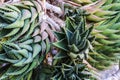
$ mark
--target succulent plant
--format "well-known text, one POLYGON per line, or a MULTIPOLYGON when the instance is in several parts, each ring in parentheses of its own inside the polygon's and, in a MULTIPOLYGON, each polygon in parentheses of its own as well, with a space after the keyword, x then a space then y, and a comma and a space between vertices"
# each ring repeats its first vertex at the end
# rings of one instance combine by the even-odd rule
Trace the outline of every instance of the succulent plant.
POLYGON ((120 58, 120 53, 119 55, 120 47, 120 43, 119 39, 120 35, 120 22, 119 24, 120 18, 120 12, 119 14, 120 6, 120 0, 46 0, 18 0, 18 2, 10 0, 1 0, 0 3, 0 80, 89 80, 94 80, 92 75, 91 70, 88 66, 96 68, 100 70, 105 69, 110 65, 120 58), (59 2, 59 4, 55 5, 59 2))
MULTIPOLYGON (((0 79, 4 79, 19 80, 25 79, 23 80, 29 79, 32 77, 34 70, 35 69, 41 64, 42 64, 47 53, 49 52, 50 48, 51 42, 53 42, 55 38, 53 33, 52 30, 56 30, 60 31, 60 28, 58 24, 51 18, 46 14, 44 12, 44 8, 41 1, 21 1, 17 3, 3 3, 0 7, 0 49, 1 47, 0 54, 0 60, 1 64, 0 69, 0 79)), ((52 6, 50 4, 46 4, 50 7, 52 6)))
POLYGON ((87 70, 85 72, 85 66, 87 65, 83 64, 79 64, 73 65, 74 64, 69 65, 71 64, 68 65, 63 63, 63 64, 60 65, 62 66, 57 66, 55 67, 55 71, 53 75, 55 75, 50 79, 53 80, 75 80, 88 79, 90 75, 87 70))
POLYGON ((120 51, 119 46, 119 18, 120 18, 119 14, 120 16, 119 12, 119 8, 116 7, 115 4, 117 5, 120 3, 116 3, 116 2, 112 0, 110 1, 106 1, 106 3, 102 6, 100 7, 104 10, 117 11, 116 15, 112 15, 111 18, 108 19, 95 24, 94 29, 96 30, 92 30, 95 32, 91 32, 93 33, 91 34, 96 36, 96 38, 93 44, 94 51, 90 52, 88 62, 92 63, 90 64, 92 65, 98 69, 100 69, 100 70, 108 68, 108 66, 109 66, 116 62, 119 58, 119 49, 120 51), (100 63, 102 64, 99 64, 100 63))
POLYGON ((72 11, 68 11, 66 19, 66 26, 62 28, 62 32, 54 31, 54 35, 55 34, 57 38, 57 42, 55 42, 52 44, 60 50, 57 51, 59 51, 54 57, 53 66, 55 66, 55 71, 54 71, 52 79, 55 80, 59 80, 57 79, 64 80, 76 80, 85 79, 89 78, 89 76, 91 75, 87 74, 88 70, 83 76, 84 71, 86 71, 87 70, 83 68, 86 68, 85 64, 83 64, 83 59, 86 59, 89 51, 89 48, 91 44, 91 42, 94 38, 95 37, 91 37, 90 34, 92 30, 93 27, 91 27, 88 29, 86 29, 85 24, 86 26, 85 19, 85 15, 86 15, 85 11, 76 9, 76 10, 73 11, 73 13, 72 15, 71 13, 72 11), (88 77, 83 77, 86 76, 88 77))
POLYGON ((119 59, 120 55, 119 57, 119 50, 120 52, 119 45, 119 31, 120 33, 118 24, 119 22, 119 14, 116 15, 116 16, 111 19, 113 20, 109 19, 105 21, 103 21, 105 22, 101 24, 96 27, 96 30, 100 31, 99 32, 93 35, 96 35, 96 39, 93 48, 94 46, 94 51, 89 55, 91 55, 93 59, 90 60, 93 60, 94 66, 95 66, 100 69, 104 69, 106 68, 113 63, 118 59, 119 59), (97 37, 98 34, 100 34, 103 36, 101 37, 97 37), (99 64, 99 62, 102 62, 102 64, 99 64))
MULTIPOLYGON (((71 1, 75 2, 75 3, 72 5, 77 7, 75 8, 79 8, 86 11, 88 15, 87 14, 86 20, 87 18, 87 26, 88 28, 91 23, 95 24, 94 25, 94 28, 92 32, 90 33, 96 37, 94 43, 93 41, 93 45, 90 51, 88 56, 88 60, 87 60, 91 65, 100 70, 102 69, 106 69, 109 66, 117 60, 115 59, 119 59, 119 14, 120 16, 119 12, 120 8, 119 10, 119 4, 120 6, 119 0, 91 0, 93 1, 89 0, 83 0, 85 1, 79 0, 73 0, 71 1), (79 6, 74 5, 76 3, 77 4, 79 4, 79 6), (102 64, 99 64, 100 63, 102 64)), ((70 5, 70 2, 69 3, 70 5)))
POLYGON ((67 52, 69 52, 68 55, 74 58, 76 58, 78 56, 80 57, 81 54, 83 57, 83 54, 85 58, 87 56, 86 54, 88 53, 86 53, 89 48, 90 42, 90 41, 94 38, 90 37, 90 32, 91 32, 93 27, 90 27, 87 31, 85 28, 85 20, 84 13, 85 15, 84 10, 82 13, 81 9, 79 12, 79 10, 75 10, 75 12, 78 14, 69 15, 68 13, 69 17, 66 18, 66 27, 64 27, 62 31, 64 32, 58 32, 56 31, 54 32, 58 40, 57 42, 53 43, 53 45, 67 52))
POLYGON ((66 4, 70 4, 67 6, 65 5, 66 8, 65 9, 67 8, 72 9, 78 8, 86 11, 89 15, 85 16, 87 17, 87 22, 91 22, 89 23, 94 22, 99 22, 103 20, 105 20, 111 18, 110 16, 114 15, 119 12, 115 11, 116 10, 109 10, 108 6, 109 8, 110 6, 108 5, 110 5, 110 1, 104 0, 93 0, 95 1, 87 0, 72 0, 70 1, 66 1, 65 0, 66 4), (106 9, 103 8, 106 7, 106 9), (107 4, 108 2, 109 4, 107 4))

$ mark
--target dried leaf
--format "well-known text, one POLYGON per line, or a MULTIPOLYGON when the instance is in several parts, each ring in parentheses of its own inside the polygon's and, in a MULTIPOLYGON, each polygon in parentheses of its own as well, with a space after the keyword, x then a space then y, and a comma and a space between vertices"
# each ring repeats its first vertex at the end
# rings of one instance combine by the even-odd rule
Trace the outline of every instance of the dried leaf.
POLYGON ((101 0, 97 1, 91 4, 89 4, 85 6, 81 7, 81 9, 85 10, 90 13, 95 13, 99 8, 101 6, 107 1, 105 0, 101 0))
POLYGON ((48 28, 47 26, 46 31, 50 37, 51 42, 53 42, 55 37, 53 33, 49 27, 48 28))
POLYGON ((52 14, 51 13, 51 17, 58 25, 59 23, 60 27, 64 27, 65 26, 65 22, 59 18, 55 16, 52 14))
POLYGON ((60 26, 52 19, 49 17, 47 17, 47 21, 53 25, 54 26, 56 30, 60 30, 60 26))
POLYGON ((51 10, 60 15, 64 14, 63 13, 60 7, 55 6, 50 4, 47 2, 46 3, 46 9, 47 9, 51 10))
POLYGON ((0 3, 4 3, 6 1, 4 0, 0 0, 0 3))
POLYGON ((43 40, 44 40, 48 37, 48 33, 44 31, 44 32, 41 33, 42 39, 43 40))
POLYGON ((40 29, 41 27, 40 33, 44 32, 45 31, 47 27, 49 27, 47 23, 44 21, 41 23, 40 29))

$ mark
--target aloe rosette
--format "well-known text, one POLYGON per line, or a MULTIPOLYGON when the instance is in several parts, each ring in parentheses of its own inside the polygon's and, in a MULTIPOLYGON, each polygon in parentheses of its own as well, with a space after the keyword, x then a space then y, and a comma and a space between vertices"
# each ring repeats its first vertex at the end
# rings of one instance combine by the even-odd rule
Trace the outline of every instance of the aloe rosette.
MULTIPOLYGON (((44 12, 44 7, 41 5, 44 4, 40 1, 21 1, 17 3, 12 3, 6 4, 8 3, 3 3, 0 7, 0 47, 1 45, 0 58, 1 63, 0 70, 0 79, 4 79, 19 80, 25 79, 23 80, 29 79, 32 77, 34 70, 35 69, 42 63, 47 53, 49 52, 50 48, 50 42, 53 42, 55 38, 53 33, 52 30, 56 31, 57 29, 59 32, 60 28, 59 25, 51 18, 44 12)), ((45 4, 51 7, 51 5, 47 3, 45 4)))
POLYGON ((57 51, 59 51, 54 57, 53 65, 55 66, 55 71, 54 71, 52 79, 55 80, 59 79, 62 80, 74 80, 85 79, 89 78, 90 74, 86 74, 88 73, 88 70, 86 68, 86 64, 83 64, 83 59, 86 59, 89 52, 90 47, 91 43, 91 42, 94 38, 95 37, 91 37, 90 34, 92 30, 93 27, 91 27, 88 29, 87 30, 85 26, 86 24, 85 19, 85 15, 88 15, 84 12, 86 11, 75 9, 77 10, 69 11, 68 11, 66 19, 66 26, 62 28, 62 30, 61 32, 55 31, 54 32, 57 38, 57 42, 56 42, 52 44, 60 50, 57 51))

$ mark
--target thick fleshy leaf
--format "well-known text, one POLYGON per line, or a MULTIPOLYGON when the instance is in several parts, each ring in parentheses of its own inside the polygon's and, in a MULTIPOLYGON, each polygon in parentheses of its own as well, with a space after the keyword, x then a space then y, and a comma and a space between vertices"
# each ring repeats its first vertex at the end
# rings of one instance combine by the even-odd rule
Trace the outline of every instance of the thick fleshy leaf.
POLYGON ((58 52, 54 57, 54 59, 61 59, 67 57, 67 56, 66 52, 62 51, 58 52))
POLYGON ((71 37, 73 34, 71 31, 65 28, 64 27, 64 32, 65 32, 68 44, 70 44, 70 41, 71 37))
POLYGON ((72 23, 72 22, 68 17, 66 20, 66 26, 70 31, 74 32, 75 27, 73 26, 76 24, 72 23))
POLYGON ((66 51, 69 51, 68 46, 67 47, 66 42, 67 44, 66 39, 63 39, 57 42, 53 43, 54 46, 66 51))
POLYGON ((65 38, 65 34, 61 32, 55 31, 54 32, 54 33, 58 40, 60 40, 64 38, 65 38))

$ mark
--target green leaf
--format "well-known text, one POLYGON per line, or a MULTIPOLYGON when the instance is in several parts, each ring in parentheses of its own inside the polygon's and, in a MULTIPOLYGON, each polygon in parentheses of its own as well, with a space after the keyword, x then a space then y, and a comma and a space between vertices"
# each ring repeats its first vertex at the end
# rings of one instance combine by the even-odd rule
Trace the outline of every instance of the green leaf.
POLYGON ((73 24, 71 20, 70 19, 70 18, 67 17, 66 22, 65 20, 66 25, 66 29, 67 27, 70 31, 74 32, 75 28, 74 22, 73 24))
POLYGON ((82 36, 80 37, 84 38, 85 36, 86 40, 89 36, 91 31, 92 31, 93 27, 91 27, 80 35, 82 36))
POLYGON ((65 38, 65 34, 62 32, 54 31, 54 33, 58 40, 62 40, 61 39, 65 38))
POLYGON ((79 52, 79 50, 75 44, 71 44, 73 45, 68 45, 68 46, 70 49, 70 51, 75 52, 79 52))
POLYGON ((81 21, 76 30, 80 30, 79 31, 80 34, 84 32, 85 30, 85 24, 82 22, 81 21), (84 24, 84 25, 83 26, 83 24, 84 24))
POLYGON ((19 19, 18 17, 18 20, 17 20, 13 23, 9 25, 4 27, 5 29, 18 28, 19 28, 23 27, 24 23, 24 21, 19 19))
POLYGON ((48 53, 49 52, 51 47, 50 40, 48 38, 44 41, 46 41, 46 53, 48 53))
POLYGON ((19 70, 15 70, 15 71, 10 73, 6 73, 6 75, 18 75, 23 73, 28 69, 29 65, 27 65, 23 67, 18 69, 19 70))
POLYGON ((70 43, 71 39, 70 41, 72 35, 74 34, 69 30, 66 28, 64 28, 64 29, 67 39, 68 44, 70 44, 70 43))
POLYGON ((85 69, 86 65, 87 64, 77 64, 76 66, 76 70, 78 67, 78 71, 83 71, 85 69))
POLYGON ((10 32, 13 30, 10 29, 6 30, 8 29, 2 29, 0 32, 0 38, 2 38, 10 32))
POLYGON ((53 59, 61 59, 67 57, 68 57, 66 53, 67 52, 61 51, 59 52, 55 55, 53 59))
POLYGON ((63 39, 57 42, 53 43, 54 46, 59 48, 65 51, 69 51, 68 46, 65 44, 67 43, 66 39, 63 39))
POLYGON ((31 14, 29 10, 25 9, 23 9, 22 12, 22 20, 24 20, 30 18, 31 18, 31 14))
POLYGON ((42 53, 44 53, 46 50, 46 45, 45 41, 42 41, 41 44, 42 53))

